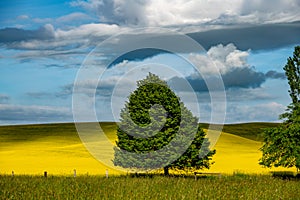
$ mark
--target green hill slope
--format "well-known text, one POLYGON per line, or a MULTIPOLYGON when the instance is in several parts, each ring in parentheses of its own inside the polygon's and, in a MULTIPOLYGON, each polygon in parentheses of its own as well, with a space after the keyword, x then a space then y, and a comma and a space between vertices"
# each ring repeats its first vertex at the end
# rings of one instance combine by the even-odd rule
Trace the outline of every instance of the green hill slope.
MULTIPOLYGON (((276 127, 280 125, 280 123, 275 123, 257 122, 253 122, 255 123, 251 123, 231 124, 225 124, 223 127, 223 132, 229 133, 235 135, 249 139, 257 141, 262 141, 263 139, 261 135, 261 134, 265 128, 269 128, 276 127)), ((201 127, 206 129, 208 128, 208 124, 203 123, 202 122, 201 127)))
MULTIPOLYGON (((37 140, 48 137, 53 138, 57 137, 72 140, 78 141, 78 139, 75 125, 72 123, 62 123, 58 124, 46 124, 28 125, 0 126, 0 141, 5 142, 20 142, 37 140)), ((223 127, 223 132, 224 132, 240 136, 246 138, 258 141, 262 141, 261 134, 264 128, 267 128, 279 126, 279 123, 268 123, 259 122, 255 123, 231 124, 225 124, 223 127)), ((108 137, 112 140, 116 138, 112 135, 116 129, 116 123, 112 122, 101 122, 101 126, 108 137)), ((207 129, 209 124, 202 123, 201 126, 202 128, 207 129)))

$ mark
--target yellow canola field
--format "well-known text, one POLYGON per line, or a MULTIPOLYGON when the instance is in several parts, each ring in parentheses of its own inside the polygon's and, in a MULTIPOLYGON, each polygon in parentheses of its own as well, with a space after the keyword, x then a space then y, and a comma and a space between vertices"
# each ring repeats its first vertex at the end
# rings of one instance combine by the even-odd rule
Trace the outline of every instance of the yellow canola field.
MULTIPOLYGON (((70 145, 67 141, 66 144, 61 143, 57 143, 54 139, 53 141, 37 141, 27 142, 19 144, 12 144, 6 147, 1 147, 0 156, 0 174, 5 173, 5 174, 12 173, 13 170, 15 174, 40 174, 42 175, 45 170, 48 174, 63 175, 72 175, 75 168, 77 174, 105 174, 105 172, 108 167, 104 166, 93 157, 89 153, 81 143, 71 144, 70 145)), ((114 170, 109 169, 109 174, 113 174, 120 173, 114 170)))
POLYGON ((216 149, 216 153, 213 158, 214 163, 209 170, 204 171, 211 172, 216 172, 229 174, 238 173, 251 173, 260 174, 267 173, 271 171, 281 171, 294 170, 296 169, 275 168, 271 169, 267 168, 263 168, 262 166, 258 164, 260 158, 262 154, 259 149, 262 145, 262 142, 252 140, 231 134, 223 132, 220 137, 214 148, 216 149))
MULTIPOLYGON (((109 168, 95 159, 85 148, 83 144, 78 140, 72 140, 72 141, 54 138, 52 138, 42 139, 20 142, 0 142, 0 174, 11 174, 13 170, 15 174, 29 174, 42 175, 45 170, 51 175, 72 175, 75 168, 77 173, 78 174, 88 174, 93 175, 98 174, 105 175, 105 173, 107 168, 110 174, 120 174, 120 172, 109 168)), ((258 163, 261 153, 258 149, 263 145, 259 142, 226 133, 222 133, 215 147, 217 151, 216 155, 212 158, 215 163, 209 170, 205 170, 205 172, 217 172, 231 174, 236 172, 245 173, 266 173, 270 171, 274 171, 274 169, 266 169, 261 167, 258 163)), ((282 168, 277 170, 288 170, 282 168)))

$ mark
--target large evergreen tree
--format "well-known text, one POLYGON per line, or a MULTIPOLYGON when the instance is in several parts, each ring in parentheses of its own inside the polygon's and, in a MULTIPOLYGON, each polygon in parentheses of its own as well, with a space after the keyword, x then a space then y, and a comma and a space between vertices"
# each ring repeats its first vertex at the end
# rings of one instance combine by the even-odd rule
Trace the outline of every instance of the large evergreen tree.
POLYGON ((296 166, 297 169, 300 169, 300 46, 296 46, 294 51, 293 56, 288 58, 287 63, 284 68, 288 81, 290 88, 289 92, 292 102, 288 107, 286 112, 279 117, 284 120, 283 124, 280 127, 268 129, 264 131, 264 144, 261 149, 263 154, 260 160, 260 164, 268 167, 276 166, 291 167, 296 166))
POLYGON ((191 112, 184 105, 171 89, 168 87, 167 83, 154 74, 150 73, 145 79, 137 82, 138 87, 129 97, 129 101, 125 103, 125 107, 121 111, 120 115, 121 119, 117 131, 117 138, 115 152, 115 156, 113 161, 114 165, 132 169, 150 170, 154 169, 163 168, 166 175, 169 173, 169 169, 190 170, 195 170, 210 167, 211 156, 215 154, 215 150, 209 151, 209 141, 205 138, 205 134, 198 124, 198 118, 193 116, 191 112))

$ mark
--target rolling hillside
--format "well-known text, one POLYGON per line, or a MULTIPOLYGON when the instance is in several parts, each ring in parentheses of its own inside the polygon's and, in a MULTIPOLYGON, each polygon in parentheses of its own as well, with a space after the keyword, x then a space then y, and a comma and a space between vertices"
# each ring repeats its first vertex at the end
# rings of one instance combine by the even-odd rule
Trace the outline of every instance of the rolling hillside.
MULTIPOLYGON (((74 124, 67 123, 65 124, 22 125, 14 126, 0 126, 0 174, 8 174, 13 171, 17 174, 41 174, 46 171, 51 174, 72 174, 75 168, 78 174, 104 174, 108 167, 102 164, 94 158, 91 155, 85 148, 77 134, 74 124)), ((279 124, 261 123, 244 124, 225 125, 222 133, 215 147, 217 153, 213 159, 215 163, 209 171, 214 172, 231 173, 235 172, 254 173, 263 173, 271 170, 264 169, 256 163, 261 155, 259 150, 261 143, 258 136, 263 128, 275 126, 279 124)), ((107 123, 100 123, 105 133, 113 145, 116 138, 115 131, 116 123, 107 123)), ((117 174, 121 172, 109 168, 110 174, 117 174)), ((204 123, 202 128, 206 128, 204 123)))
MULTIPOLYGON (((281 124, 279 123, 271 123, 261 122, 257 122, 256 123, 252 123, 232 124, 225 124, 222 131, 228 133, 246 138, 257 141, 262 141, 262 137, 261 135, 262 131, 266 128, 270 128, 279 126, 281 124)), ((208 128, 208 124, 202 123, 201 126, 202 128, 206 129, 208 128)))

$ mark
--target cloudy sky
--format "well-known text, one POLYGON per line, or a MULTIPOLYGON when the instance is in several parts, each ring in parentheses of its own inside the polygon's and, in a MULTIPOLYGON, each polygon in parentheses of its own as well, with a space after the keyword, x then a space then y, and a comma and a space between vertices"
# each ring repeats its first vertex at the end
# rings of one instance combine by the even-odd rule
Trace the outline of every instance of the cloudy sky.
POLYGON ((118 114, 130 92, 134 90, 136 81, 146 76, 148 72, 155 73, 168 82, 170 86, 202 122, 221 122, 213 118, 211 112, 214 108, 218 115, 226 114, 225 123, 234 123, 260 121, 278 121, 278 116, 290 102, 287 82, 283 70, 287 57, 292 55, 294 47, 300 44, 300 0, 294 0, 179 0, 77 0, 71 1, 51 0, 1 0, 0 5, 0 124, 18 124, 73 121, 72 109, 82 114, 78 119, 84 121, 112 121, 120 119, 118 114), (189 45, 187 37, 204 48, 189 45), (89 108, 96 111, 96 117, 86 112, 89 108), (221 77, 222 84, 217 87, 215 83, 219 83, 221 77), (225 111, 217 107, 226 106, 225 111))

